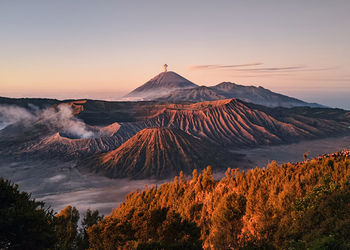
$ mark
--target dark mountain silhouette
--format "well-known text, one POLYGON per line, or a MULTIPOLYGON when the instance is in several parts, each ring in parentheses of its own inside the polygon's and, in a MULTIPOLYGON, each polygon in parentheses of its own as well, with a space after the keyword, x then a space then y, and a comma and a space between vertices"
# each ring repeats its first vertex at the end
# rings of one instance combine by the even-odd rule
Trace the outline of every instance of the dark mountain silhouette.
POLYGON ((198 86, 176 73, 171 71, 163 72, 159 74, 141 86, 137 88, 124 97, 131 98, 137 98, 141 99, 146 100, 154 99, 160 96, 168 93, 173 90, 180 89, 193 88, 198 86))
POLYGON ((46 108, 51 106, 52 105, 57 104, 62 102, 56 99, 40 98, 16 98, 0 97, 0 105, 14 105, 25 108, 30 108, 34 106, 38 108, 46 108))
POLYGON ((246 102, 248 102, 266 106, 269 107, 288 107, 286 108, 302 106, 315 107, 326 107, 316 103, 308 103, 301 100, 284 95, 276 93, 262 87, 248 86, 239 85, 234 83, 228 82, 224 82, 215 86, 209 87, 202 86, 190 89, 183 89, 175 90, 166 95, 157 98, 157 100, 164 101, 188 101, 195 102, 210 101, 224 99, 236 98, 246 102))
POLYGON ((211 145, 204 141, 199 140, 184 132, 178 129, 160 128, 146 128, 136 134, 117 149, 104 154, 101 154, 85 160, 79 164, 79 168, 103 174, 109 177, 116 178, 128 177, 135 178, 144 178, 148 177, 165 178, 175 175, 182 171, 189 174, 195 169, 202 169, 211 164, 215 169, 227 167, 229 162, 234 167, 234 161, 240 159, 238 155, 231 154, 224 150, 211 145))

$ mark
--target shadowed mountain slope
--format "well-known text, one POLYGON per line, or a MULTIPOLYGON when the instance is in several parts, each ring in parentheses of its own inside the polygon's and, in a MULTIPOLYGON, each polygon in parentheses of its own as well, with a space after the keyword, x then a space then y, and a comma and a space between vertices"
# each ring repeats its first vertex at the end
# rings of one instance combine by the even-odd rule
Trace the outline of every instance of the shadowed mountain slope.
POLYGON ((170 104, 169 102, 153 101, 144 101, 122 102, 112 101, 90 100, 85 100, 78 103, 76 101, 68 102, 67 103, 72 106, 77 117, 81 119, 86 123, 90 125, 106 126, 114 122, 122 123, 123 122, 134 122, 139 121, 146 120, 155 115, 165 108, 170 104))
POLYGON ((148 177, 165 178, 178 174, 181 170, 189 174, 195 169, 202 169, 208 165, 213 165, 216 169, 228 167, 228 163, 239 159, 238 155, 231 154, 222 149, 216 148, 204 141, 199 140, 178 129, 160 128, 147 128, 139 132, 115 150, 109 152, 104 154, 98 155, 84 161, 79 164, 80 168, 103 174, 109 177, 116 178, 128 177, 137 178, 144 178, 148 177))
POLYGON ((286 108, 302 106, 317 107, 326 107, 315 103, 308 103, 295 98, 289 97, 288 96, 276 93, 262 87, 248 86, 239 85, 234 83, 228 82, 224 82, 215 86, 209 87, 202 86, 190 89, 181 89, 173 91, 168 94, 158 98, 157 100, 166 101, 187 101, 196 102, 209 101, 234 98, 239 99, 243 101, 266 106, 269 107, 288 107, 286 108))
POLYGON ((34 106, 38 108, 45 108, 55 104, 61 103, 62 102, 56 99, 40 98, 16 98, 0 97, 0 105, 14 105, 25 108, 30 108, 34 106))

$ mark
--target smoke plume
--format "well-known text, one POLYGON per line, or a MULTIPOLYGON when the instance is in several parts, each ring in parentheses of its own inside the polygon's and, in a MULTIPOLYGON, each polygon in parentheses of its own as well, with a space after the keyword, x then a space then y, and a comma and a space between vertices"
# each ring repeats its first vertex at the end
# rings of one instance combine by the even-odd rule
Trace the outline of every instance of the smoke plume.
POLYGON ((95 134, 85 123, 74 116, 72 110, 70 106, 66 104, 60 104, 55 108, 51 107, 46 109, 41 110, 35 107, 31 107, 31 109, 27 109, 20 107, 12 105, 0 105, 0 130, 11 124, 21 123, 27 126, 31 124, 41 123, 45 125, 52 130, 55 130, 62 133, 72 137, 73 138, 91 138, 95 136, 95 134))
POLYGON ((33 115, 32 113, 31 113, 26 109, 17 106, 11 105, 0 105, 0 130, 11 124, 19 122, 27 122, 27 121, 32 119, 33 115))

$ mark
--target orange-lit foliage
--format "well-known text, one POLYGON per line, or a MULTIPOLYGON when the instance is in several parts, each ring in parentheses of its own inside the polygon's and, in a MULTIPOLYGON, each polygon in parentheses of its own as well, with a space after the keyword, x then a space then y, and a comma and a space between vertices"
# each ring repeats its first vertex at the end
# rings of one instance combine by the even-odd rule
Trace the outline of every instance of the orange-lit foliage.
MULTIPOLYGON (((201 174, 194 170, 192 179, 187 179, 181 173, 173 182, 131 193, 126 197, 126 201, 96 226, 89 229, 89 238, 95 240, 94 245, 101 244, 101 235, 106 234, 113 235, 113 230, 117 230, 114 236, 120 237, 112 244, 122 246, 136 242, 143 243, 153 239, 155 234, 158 242, 160 235, 151 230, 161 230, 162 224, 144 232, 148 227, 141 227, 142 223, 150 224, 150 217, 144 217, 138 222, 135 214, 141 213, 147 214, 164 209, 178 214, 182 221, 187 223, 194 222, 200 229, 200 238, 203 242, 202 247, 206 249, 235 249, 247 247, 264 248, 270 249, 277 248, 299 247, 334 246, 340 249, 350 247, 349 241, 350 235, 350 190, 349 186, 350 162, 346 155, 339 154, 315 159, 301 163, 293 164, 288 163, 278 166, 274 161, 263 169, 256 168, 245 172, 237 169, 228 169, 224 178, 218 181, 213 179, 211 167, 206 168, 201 174), (141 236, 139 232, 150 233, 148 236, 141 236), (134 225, 140 225, 142 230, 137 229, 134 225)), ((108 246, 108 239, 104 237, 104 244, 108 246)))

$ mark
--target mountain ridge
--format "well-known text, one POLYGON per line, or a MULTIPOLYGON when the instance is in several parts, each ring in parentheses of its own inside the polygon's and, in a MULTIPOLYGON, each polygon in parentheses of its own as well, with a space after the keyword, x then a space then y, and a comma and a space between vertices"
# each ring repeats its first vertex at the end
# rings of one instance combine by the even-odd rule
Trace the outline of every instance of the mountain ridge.
POLYGON ((279 106, 288 108, 300 106, 304 106, 315 107, 320 108, 325 106, 315 103, 308 103, 298 99, 274 92, 268 89, 262 87, 250 86, 239 85, 234 83, 228 82, 223 82, 216 85, 207 87, 208 86, 201 86, 189 89, 180 89, 172 91, 168 94, 157 98, 156 100, 161 101, 186 101, 197 102, 210 101, 222 99, 236 98, 246 102, 249 102, 270 107, 277 107, 279 106))
POLYGON ((202 138, 219 145, 234 147, 250 147, 260 145, 266 145, 290 143, 306 139, 312 139, 322 137, 326 137, 331 134, 335 136, 344 133, 349 133, 349 128, 350 122, 348 117, 349 113, 341 110, 337 111, 330 109, 316 109, 304 107, 290 109, 284 108, 280 108, 277 113, 275 109, 243 102, 237 99, 227 99, 223 100, 186 104, 170 104, 147 119, 139 122, 127 123, 136 132, 144 128, 151 127, 167 127, 180 129, 197 138, 202 138), (327 119, 330 113, 336 114, 327 119))

